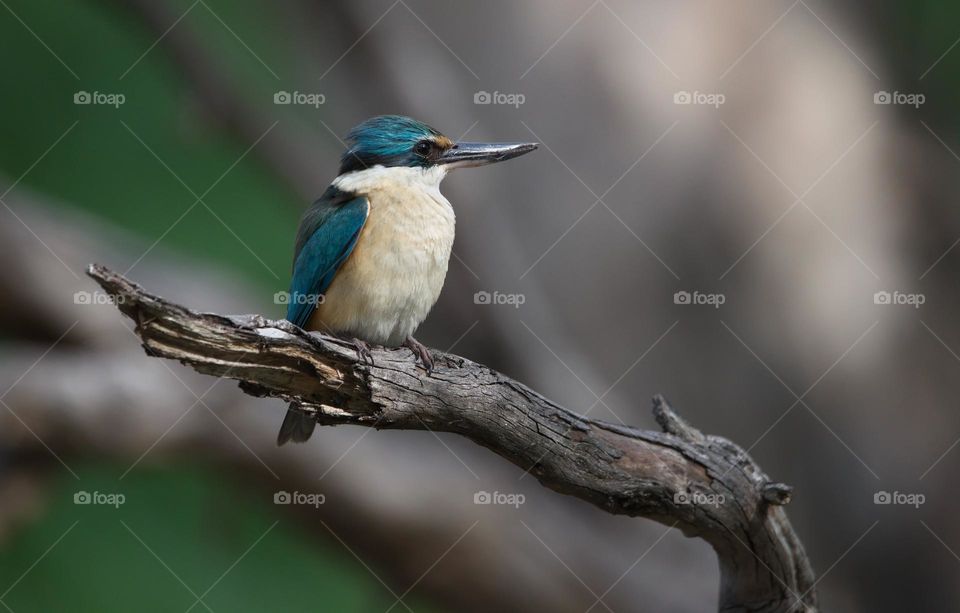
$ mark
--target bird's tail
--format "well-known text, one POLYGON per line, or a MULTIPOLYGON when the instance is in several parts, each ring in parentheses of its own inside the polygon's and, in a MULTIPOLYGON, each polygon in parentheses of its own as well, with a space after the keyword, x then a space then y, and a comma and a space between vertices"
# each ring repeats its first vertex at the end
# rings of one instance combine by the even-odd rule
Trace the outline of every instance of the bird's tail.
POLYGON ((291 406, 288 410, 281 426, 277 439, 278 446, 282 446, 289 441, 299 443, 307 441, 311 436, 317 423, 311 414, 306 413, 291 406))

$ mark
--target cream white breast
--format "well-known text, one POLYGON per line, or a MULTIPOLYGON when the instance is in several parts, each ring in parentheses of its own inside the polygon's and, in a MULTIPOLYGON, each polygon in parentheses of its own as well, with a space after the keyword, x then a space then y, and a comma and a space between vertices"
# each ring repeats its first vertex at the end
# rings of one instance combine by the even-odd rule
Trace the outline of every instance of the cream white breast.
POLYGON ((339 176, 333 183, 339 189, 368 197, 369 214, 353 252, 338 272, 326 293, 324 301, 309 320, 308 328, 347 334, 376 344, 398 346, 415 331, 438 299, 446 274, 455 232, 455 216, 451 205, 439 191, 439 185, 446 173, 444 167, 418 168, 377 166, 339 176))

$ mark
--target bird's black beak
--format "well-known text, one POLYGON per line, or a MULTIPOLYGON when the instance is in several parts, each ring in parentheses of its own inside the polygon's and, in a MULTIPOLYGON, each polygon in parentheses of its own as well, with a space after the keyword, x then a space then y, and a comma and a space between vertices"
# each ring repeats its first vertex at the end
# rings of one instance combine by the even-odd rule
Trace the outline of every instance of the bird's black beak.
POLYGON ((535 143, 480 143, 458 142, 448 149, 440 157, 437 163, 453 168, 471 167, 484 165, 511 159, 535 150, 539 146, 535 143))

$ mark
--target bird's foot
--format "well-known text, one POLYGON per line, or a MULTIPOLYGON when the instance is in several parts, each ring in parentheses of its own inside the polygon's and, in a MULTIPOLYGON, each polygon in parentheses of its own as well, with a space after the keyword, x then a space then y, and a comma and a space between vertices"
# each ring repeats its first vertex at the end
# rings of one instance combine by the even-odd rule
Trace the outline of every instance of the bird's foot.
POLYGON ((351 339, 351 340, 357 353, 358 359, 363 362, 368 363, 372 366, 374 364, 370 346, 367 342, 357 338, 351 339))
POLYGON ((404 346, 410 349, 414 354, 415 358, 419 360, 429 376, 431 374, 434 368, 434 361, 428 348, 411 336, 404 341, 404 346))

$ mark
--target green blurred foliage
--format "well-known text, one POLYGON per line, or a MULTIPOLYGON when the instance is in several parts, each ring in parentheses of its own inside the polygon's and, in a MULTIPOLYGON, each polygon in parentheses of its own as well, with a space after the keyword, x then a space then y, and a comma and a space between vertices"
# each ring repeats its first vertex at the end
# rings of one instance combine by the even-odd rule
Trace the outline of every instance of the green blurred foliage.
MULTIPOLYGON (((885 5, 882 10, 870 13, 870 21, 876 21, 878 49, 893 72, 894 82, 901 91, 921 92, 926 95, 925 111, 936 117, 936 123, 955 133, 960 129, 955 110, 960 97, 960 81, 951 77, 960 71, 960 4, 927 0, 916 2, 899 1, 885 5)), ((866 5, 867 9, 874 10, 873 5, 866 5)))
MULTIPOLYGON (((3 599, 17 613, 33 611, 186 611, 200 597, 214 611, 258 611, 321 610, 344 612, 384 611, 394 602, 392 596, 354 559, 317 547, 317 542, 302 535, 272 508, 272 501, 253 496, 238 485, 226 483, 214 470, 194 465, 134 469, 120 482, 117 467, 105 464, 78 464, 74 468, 83 478, 79 482, 64 472, 51 489, 44 516, 19 532, 0 550, 0 571, 5 590, 27 571, 3 599), (126 500, 120 506, 74 504, 74 495, 79 491, 104 494, 122 493, 126 500)), ((200 603, 192 611, 207 610, 200 603)))
MULTIPOLYGON (((175 248, 230 266, 254 280, 276 288, 285 285, 299 204, 290 190, 286 189, 249 154, 229 170, 253 143, 237 143, 208 128, 176 71, 148 33, 140 29, 124 8, 106 3, 19 3, 9 5, 38 38, 8 12, 0 11, 0 28, 7 49, 16 50, 16 60, 0 63, 0 76, 11 89, 3 101, 0 167, 9 177, 20 177, 57 139, 64 138, 24 177, 23 184, 64 200, 141 234, 148 245, 163 235, 163 247, 175 248), (76 105, 73 99, 77 91, 123 93, 127 98, 122 106, 76 105), (204 194, 223 175, 222 179, 198 204, 196 197, 204 194), (66 63, 64 67, 44 44, 66 63)), ((278 88, 273 77, 203 5, 196 5, 179 26, 195 30, 225 67, 244 66, 235 77, 252 95, 265 96, 278 88)), ((210 5, 232 30, 241 29, 245 44, 257 46, 259 55, 271 46, 253 22, 255 9, 223 2, 210 5)))
MULTIPOLYGON (((237 162, 252 143, 235 142, 209 126, 165 52, 120 3, 11 0, 0 9, 0 35, 7 58, 0 65, 0 78, 7 89, 0 103, 0 170, 12 180, 24 176, 18 188, 43 192, 141 235, 147 246, 162 236, 162 245, 228 267, 270 292, 285 287, 299 207, 296 196, 250 154, 237 162), (127 101, 119 107, 73 104, 77 91, 123 93, 127 101)), ((184 611, 196 600, 180 580, 201 595, 279 518, 280 523, 219 581, 204 600, 216 611, 275 610, 385 611, 394 600, 378 581, 338 544, 326 549, 315 539, 299 534, 287 515, 216 476, 212 468, 185 464, 161 469, 136 469, 120 482, 117 478, 126 467, 112 465, 78 466, 82 483, 66 475, 52 491, 46 512, 0 548, 0 590, 5 590, 29 570, 3 599, 17 613, 36 611, 184 611), (126 493, 127 502, 120 509, 72 504, 76 490, 126 493), (57 545, 45 553, 77 519, 78 523, 57 545), (157 553, 155 558, 131 531, 157 553)), ((194 6, 178 26, 193 29, 235 83, 257 100, 269 100, 280 82, 245 45, 271 67, 284 66, 283 30, 264 27, 265 3, 185 0, 171 3, 177 15, 194 6)))

